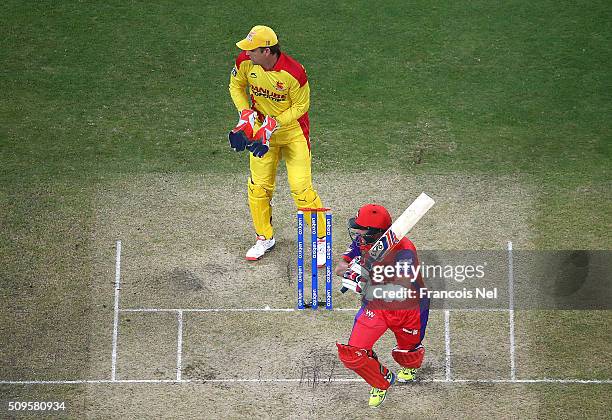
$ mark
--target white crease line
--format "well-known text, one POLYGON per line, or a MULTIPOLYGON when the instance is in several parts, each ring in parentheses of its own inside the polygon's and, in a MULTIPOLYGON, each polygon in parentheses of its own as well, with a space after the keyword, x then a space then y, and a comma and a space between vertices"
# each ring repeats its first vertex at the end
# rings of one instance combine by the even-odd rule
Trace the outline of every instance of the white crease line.
MULTIPOLYGON (((299 313, 307 311, 309 313, 313 312, 309 310, 298 310, 294 308, 125 308, 118 311, 123 312, 196 312, 294 312, 299 313)), ((505 308, 492 308, 472 309, 468 308, 456 309, 449 308, 444 310, 450 312, 509 312, 509 309, 505 308)), ((333 310, 327 312, 357 312, 360 308, 334 308, 333 310)), ((433 309, 430 311, 438 311, 438 309, 433 309)))
MULTIPOLYGON (((594 380, 572 379, 560 379, 545 378, 541 379, 516 379, 512 380, 506 379, 486 379, 482 380, 474 379, 454 379, 449 382, 454 383, 490 383, 511 384, 520 383, 518 384, 533 383, 548 383, 571 384, 612 384, 612 380, 594 380)), ((433 380, 433 382, 440 382, 440 380, 433 380)))
MULTIPOLYGON (((178 311, 187 312, 299 312, 306 312, 292 308, 127 308, 125 309, 120 309, 121 312, 180 312, 178 311)), ((360 308, 340 308, 332 310, 342 312, 346 311, 353 312, 357 312, 360 308)))
POLYGON ((445 380, 451 382, 451 357, 450 336, 450 314, 449 310, 445 310, 445 380))
MULTIPOLYGON (((0 385, 59 385, 82 384, 136 384, 191 383, 195 384, 216 383, 302 383, 307 384, 313 382, 312 379, 304 378, 281 378, 259 379, 233 378, 228 378, 224 379, 184 379, 180 380, 166 379, 138 379, 110 380, 106 379, 100 380, 61 380, 39 381, 0 381, 0 385)), ((560 379, 544 378, 542 379, 518 379, 514 380, 504 379, 453 379, 449 381, 445 379, 421 379, 416 381, 416 383, 440 383, 463 384, 474 384, 478 383, 489 384, 528 384, 532 383, 565 384, 612 384, 612 379, 604 380, 570 379, 560 379)), ((315 382, 321 384, 328 383, 346 383, 359 382, 364 383, 363 379, 357 378, 340 378, 328 380, 318 380, 315 382)))
POLYGON ((452 312, 507 312, 510 310, 507 308, 458 308, 452 309, 454 308, 448 308, 450 309, 445 309, 452 312))
POLYGON ((508 257, 509 299, 509 328, 510 350, 510 380, 516 380, 516 372, 515 349, 515 335, 514 312, 514 285, 513 262, 513 249, 512 242, 508 240, 508 257))
POLYGON ((290 308, 268 308, 270 309, 262 308, 132 308, 130 309, 121 309, 122 312, 192 312, 293 312, 297 310, 290 308))
POLYGON ((181 381, 182 371, 182 354, 183 332, 183 311, 178 311, 178 324, 177 347, 177 365, 176 370, 177 368, 176 377, 177 381, 181 381))
POLYGON ((114 321, 112 345, 112 359, 111 380, 116 380, 116 372, 117 350, 118 333, 119 311, 119 303, 120 281, 121 252, 121 241, 117 239, 116 244, 116 253, 115 276, 115 290, 114 313, 114 321))

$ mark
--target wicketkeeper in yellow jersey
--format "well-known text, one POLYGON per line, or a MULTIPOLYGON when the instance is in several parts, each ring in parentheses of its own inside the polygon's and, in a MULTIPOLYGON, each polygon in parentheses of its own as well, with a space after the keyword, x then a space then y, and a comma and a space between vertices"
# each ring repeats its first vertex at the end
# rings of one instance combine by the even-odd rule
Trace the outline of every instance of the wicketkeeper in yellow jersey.
MULTIPOLYGON (((276 34, 268 26, 254 26, 245 39, 236 44, 242 51, 238 56, 231 72, 229 87, 231 97, 240 115, 238 124, 229 134, 230 146, 236 151, 248 150, 250 154, 250 176, 248 180, 248 201, 257 239, 246 255, 247 260, 257 260, 274 247, 275 243, 272 216, 271 200, 274 192, 277 166, 281 158, 285 160, 291 193, 297 207, 322 208, 322 202, 312 185, 308 111, 310 100, 310 90, 305 69, 299 62, 281 51, 276 34)), ((318 262, 325 264, 325 231, 324 216, 321 212, 318 221, 318 262)))

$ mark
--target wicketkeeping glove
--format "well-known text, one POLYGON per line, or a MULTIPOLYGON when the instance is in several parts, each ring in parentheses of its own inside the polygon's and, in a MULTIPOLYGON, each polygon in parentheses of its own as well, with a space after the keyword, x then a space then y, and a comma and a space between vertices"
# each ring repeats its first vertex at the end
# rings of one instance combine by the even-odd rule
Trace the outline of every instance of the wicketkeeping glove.
POLYGON ((256 157, 262 157, 268 152, 269 148, 269 144, 270 138, 274 132, 278 127, 277 121, 272 117, 266 116, 264 120, 260 129, 256 132, 254 136, 254 140, 247 146, 248 150, 256 157))
POLYGON ((244 131, 244 132, 248 138, 253 138, 254 130, 254 126, 257 115, 256 111, 249 109, 245 109, 240 112, 239 121, 235 128, 231 131, 237 132, 238 131, 244 131))
POLYGON ((253 137, 254 125, 257 114, 253 109, 244 109, 240 114, 238 123, 235 128, 231 130, 228 136, 230 147, 238 152, 245 150, 249 142, 253 137))
POLYGON ((245 149, 250 141, 246 136, 246 134, 242 131, 235 132, 231 130, 228 135, 230 146, 234 151, 239 152, 245 150, 245 149))

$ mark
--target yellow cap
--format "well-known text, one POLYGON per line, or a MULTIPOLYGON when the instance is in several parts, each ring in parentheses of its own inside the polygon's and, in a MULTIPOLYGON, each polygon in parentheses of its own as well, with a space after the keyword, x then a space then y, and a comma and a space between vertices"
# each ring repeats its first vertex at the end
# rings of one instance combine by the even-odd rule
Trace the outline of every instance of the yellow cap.
POLYGON ((269 47, 277 44, 278 40, 276 34, 270 27, 259 25, 253 27, 249 33, 246 38, 236 43, 237 47, 243 50, 253 50, 260 47, 269 47))

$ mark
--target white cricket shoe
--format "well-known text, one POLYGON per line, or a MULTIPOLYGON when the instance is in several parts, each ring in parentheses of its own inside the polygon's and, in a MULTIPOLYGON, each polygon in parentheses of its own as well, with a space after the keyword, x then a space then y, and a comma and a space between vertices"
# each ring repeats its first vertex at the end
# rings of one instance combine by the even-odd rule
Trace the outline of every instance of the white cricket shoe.
POLYGON ((319 238, 317 241, 317 266, 320 267, 324 267, 326 263, 326 238, 319 238))
POLYGON ((275 238, 267 239, 262 236, 257 236, 257 240, 254 246, 251 247, 246 254, 246 259, 250 261, 254 261, 258 260, 267 252, 274 248, 275 244, 275 238))

